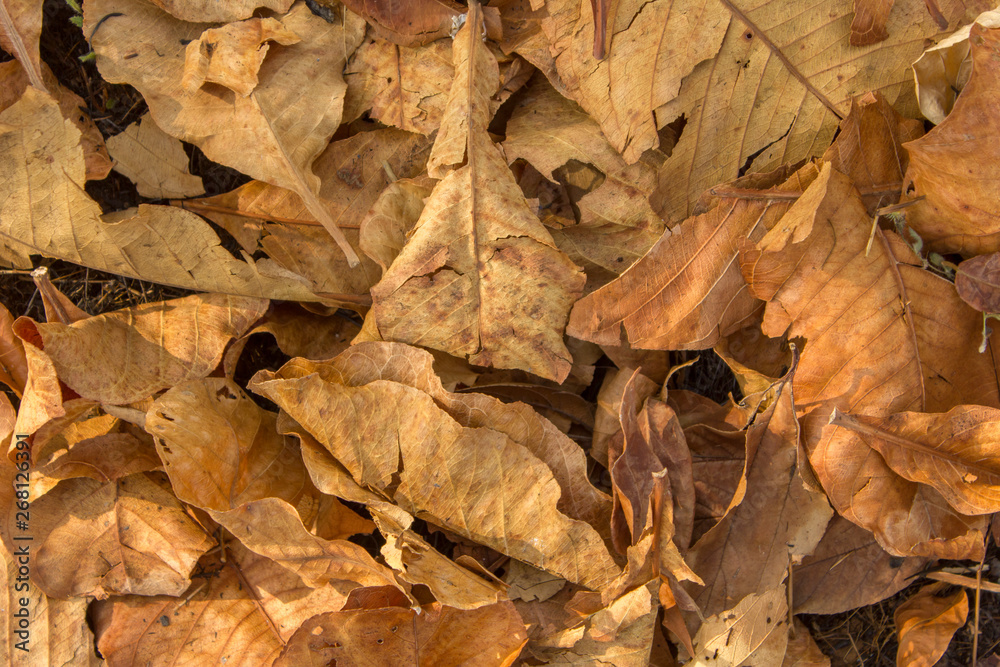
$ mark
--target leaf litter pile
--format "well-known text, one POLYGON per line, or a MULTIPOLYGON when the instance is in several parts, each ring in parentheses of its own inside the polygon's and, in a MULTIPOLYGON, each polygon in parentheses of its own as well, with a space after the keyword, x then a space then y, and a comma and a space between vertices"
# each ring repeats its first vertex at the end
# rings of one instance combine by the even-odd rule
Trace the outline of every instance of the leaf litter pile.
POLYGON ((3 657, 13 665, 628 665, 797 666, 848 664, 850 654, 822 640, 819 619, 889 599, 921 577, 890 620, 899 666, 955 660, 955 632, 970 638, 961 664, 995 665, 1000 468, 1000 288, 1000 13, 978 0, 836 0, 824 3, 734 0, 502 0, 490 2, 335 0, 88 0, 69 17, 93 49, 85 101, 42 61, 42 2, 0 0, 0 257, 9 277, 30 274, 45 314, 32 317, 7 280, 0 302, 0 436, 9 452, 0 465, 0 528, 5 578, 3 657), (53 262, 167 287, 184 296, 123 304, 67 297, 43 268, 53 262), (740 386, 721 403, 686 388, 696 355, 724 362, 740 386), (93 103, 113 83, 131 91, 141 112, 111 132, 93 103), (217 172, 244 174, 235 189, 207 181, 217 172), (102 182, 135 188, 120 207, 102 182))

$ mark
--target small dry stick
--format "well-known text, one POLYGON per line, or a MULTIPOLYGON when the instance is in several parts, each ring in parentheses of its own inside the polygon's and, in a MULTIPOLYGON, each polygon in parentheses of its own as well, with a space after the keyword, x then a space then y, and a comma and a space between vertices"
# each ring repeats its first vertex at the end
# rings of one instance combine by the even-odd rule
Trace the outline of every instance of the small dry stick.
POLYGON ((972 652, 972 664, 976 665, 978 661, 979 625, 980 617, 980 606, 982 582, 982 577, 983 561, 985 558, 985 552, 979 563, 977 569, 975 596, 974 622, 972 652))
POLYGON ((793 610, 793 558, 791 552, 788 555, 788 571, 786 591, 787 593, 787 611, 789 632, 791 637, 795 638, 795 628, 793 620, 794 615, 793 610))

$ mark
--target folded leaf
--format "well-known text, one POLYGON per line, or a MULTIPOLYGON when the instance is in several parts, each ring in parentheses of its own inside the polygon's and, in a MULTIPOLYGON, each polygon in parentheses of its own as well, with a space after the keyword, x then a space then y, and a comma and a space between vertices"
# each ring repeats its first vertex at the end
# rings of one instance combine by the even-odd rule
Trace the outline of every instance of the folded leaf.
POLYGON ((922 588, 916 594, 897 608, 894 617, 898 635, 897 665, 901 667, 933 667, 945 653, 956 631, 966 624, 969 605, 966 590, 959 590, 946 597, 936 597, 935 593, 940 590, 942 584, 931 584, 922 588))

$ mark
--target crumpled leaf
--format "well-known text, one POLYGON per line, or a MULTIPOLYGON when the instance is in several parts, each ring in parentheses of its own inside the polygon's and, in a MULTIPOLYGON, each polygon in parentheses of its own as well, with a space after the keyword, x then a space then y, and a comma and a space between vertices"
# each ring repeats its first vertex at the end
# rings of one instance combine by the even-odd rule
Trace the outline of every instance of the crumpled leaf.
POLYGON ((38 323, 25 317, 17 322, 16 331, 21 338, 46 354, 51 359, 59 378, 81 396, 104 403, 122 405, 143 399, 158 391, 193 378, 206 377, 218 366, 227 343, 245 333, 266 310, 267 301, 218 295, 196 295, 163 302, 151 303, 82 320, 72 325, 38 323))
POLYGON ((771 390, 775 393, 768 407, 756 416, 747 433, 747 452, 746 465, 737 496, 725 516, 692 547, 687 557, 692 568, 705 582, 704 588, 690 590, 704 615, 718 614, 751 595, 761 595, 781 584, 787 573, 790 559, 799 559, 811 553, 822 538, 833 512, 824 496, 807 488, 797 473, 799 428, 792 396, 792 372, 771 390))
MULTIPOLYGON (((344 4, 354 12, 365 18, 380 38, 402 46, 419 46, 452 34, 461 26, 464 19, 463 7, 449 0, 410 0, 403 2, 396 0, 348 0, 344 4)), ((331 0, 320 0, 320 4, 329 5, 331 0)))
MULTIPOLYGON (((602 344, 617 345, 624 335, 632 346, 655 349, 702 349, 713 346, 720 337, 741 329, 757 309, 757 302, 746 289, 735 259, 741 238, 759 238, 778 221, 791 204, 782 200, 717 198, 710 210, 686 221, 670 234, 664 234, 648 253, 617 280, 578 301, 573 307, 567 331, 570 335, 602 344)), ((816 177, 816 167, 809 165, 790 175, 783 168, 763 178, 753 179, 751 189, 768 188, 770 192, 801 191, 816 177)))
POLYGON ((189 159, 180 141, 161 131, 150 116, 146 114, 119 134, 107 140, 108 150, 115 162, 114 169, 134 182, 140 195, 144 197, 153 198, 189 197, 202 195, 205 191, 201 178, 190 174, 188 167, 189 159))
POLYGON ((835 410, 831 415, 830 424, 852 430, 866 444, 880 454, 888 466, 906 479, 931 486, 954 508, 966 515, 992 514, 1000 510, 1000 466, 996 464, 1000 424, 1000 409, 969 405, 956 407, 946 413, 903 412, 883 417, 869 417, 845 414, 835 410))
POLYGON ((133 596, 117 597, 95 603, 92 609, 98 648, 110 667, 136 664, 191 661, 196 664, 224 664, 228 666, 253 667, 272 664, 284 646, 280 631, 260 609, 267 606, 256 599, 243 581, 236 562, 230 559, 225 563, 210 558, 203 574, 197 577, 186 597, 149 597, 133 596))
POLYGON ((88 478, 76 478, 64 481, 31 504, 31 526, 35 545, 31 564, 32 580, 49 595, 60 598, 90 596, 100 599, 116 594, 179 595, 190 585, 189 575, 197 560, 215 542, 186 513, 177 498, 145 473, 102 484, 88 478))
POLYGON ((101 216, 100 207, 84 193, 85 167, 77 127, 65 121, 56 100, 30 87, 18 102, 0 114, 0 236, 18 248, 126 276, 187 288, 259 296, 265 295, 296 300, 316 300, 299 280, 292 279, 266 260, 236 260, 221 245, 212 229, 196 215, 176 209, 143 205, 138 209, 101 216), (27 153, 38 157, 30 162, 18 157, 27 153), (60 225, 51 224, 53 218, 60 220, 60 225))
POLYGON ((924 49, 927 37, 933 39, 942 29, 939 17, 952 26, 968 21, 994 4, 989 0, 947 4, 936 17, 922 0, 897 0, 886 24, 888 39, 867 47, 851 47, 848 26, 855 3, 841 0, 831 5, 789 5, 785 1, 753 2, 727 0, 723 5, 733 14, 716 57, 701 63, 684 79, 678 95, 656 110, 657 127, 662 127, 683 116, 687 124, 660 174, 660 189, 653 196, 654 207, 669 221, 681 220, 690 215, 699 194, 718 183, 733 180, 744 167, 748 173, 768 171, 781 164, 801 160, 823 149, 831 140, 841 119, 848 115, 852 99, 870 91, 881 93, 904 117, 918 113, 910 65, 924 49))
MULTIPOLYGON (((330 246, 327 236, 300 197, 286 189, 258 181, 252 181, 230 192, 192 201, 185 201, 181 205, 205 216, 228 231, 250 255, 262 249, 281 267, 308 281, 316 294, 337 295, 345 302, 350 297, 367 299, 367 292, 380 276, 373 262, 363 259, 359 267, 351 270, 342 254, 330 246)), ((354 247, 360 247, 358 230, 368 210, 394 178, 416 177, 423 169, 431 143, 424 137, 391 129, 382 129, 358 134, 343 140, 332 142, 315 161, 314 170, 322 180, 318 197, 354 247)))
POLYGON ((690 664, 700 667, 737 667, 744 664, 780 665, 786 650, 788 639, 788 625, 785 586, 782 584, 761 594, 750 594, 732 608, 707 618, 701 626, 693 640, 696 653, 690 664))
POLYGON ((392 606, 379 609, 361 609, 320 614, 306 621, 292 637, 282 653, 274 663, 275 667, 317 667, 330 664, 403 664, 425 667, 440 665, 474 664, 486 667, 511 665, 527 640, 524 625, 511 602, 504 602, 469 610, 459 610, 435 604, 419 612, 392 606))
POLYGON ((376 379, 360 386, 348 386, 310 371, 301 375, 294 370, 295 360, 279 374, 261 373, 253 380, 252 389, 270 398, 321 442, 358 484, 400 506, 403 510, 510 556, 590 587, 602 587, 618 572, 597 532, 585 522, 572 519, 555 509, 561 491, 548 466, 502 432, 486 427, 465 427, 438 406, 428 394, 398 382, 376 379))
POLYGON ((962 27, 954 33, 927 49, 913 65, 917 96, 921 114, 935 125, 940 124, 951 111, 958 95, 968 82, 972 69, 972 59, 970 54, 969 37, 973 23, 989 28, 1000 28, 1000 10, 992 10, 979 15, 974 22, 962 27))
POLYGON ((872 534, 838 515, 834 515, 825 534, 813 553, 793 568, 794 613, 837 614, 856 608, 874 604, 893 595, 911 583, 911 578, 926 566, 928 559, 892 557, 876 542, 872 534))
POLYGON ((154 4, 181 20, 196 22, 230 22, 249 18, 257 8, 264 8, 281 13, 287 12, 295 0, 228 0, 222 4, 214 0, 149 0, 154 4))
POLYGON ((955 282, 955 287, 962 300, 978 311, 986 313, 1000 313, 1000 253, 993 253, 988 255, 980 255, 961 262, 956 269, 955 282))
POLYGON ((405 247, 372 291, 373 307, 370 316, 382 339, 418 344, 469 359, 470 363, 520 369, 560 382, 569 375, 571 357, 561 338, 565 318, 585 279, 579 269, 556 247, 547 231, 529 210, 502 156, 487 135, 488 111, 485 100, 499 84, 495 60, 481 42, 478 19, 467 24, 455 39, 456 77, 445 118, 429 159, 429 174, 448 173, 431 194, 405 247), (444 166, 461 163, 468 152, 468 163, 456 171, 447 172, 444 166))
POLYGON ((605 59, 594 58, 594 19, 590 3, 567 0, 546 0, 545 7, 549 16, 541 21, 555 64, 557 80, 550 79, 560 92, 571 98, 600 123, 604 135, 629 164, 636 162, 644 150, 658 146, 657 126, 652 112, 678 95, 683 80, 698 63, 713 57, 722 43, 731 19, 724 5, 696 0, 664 0, 648 3, 633 2, 617 7, 607 27, 609 47, 605 59))
POLYGON ((976 313, 959 302, 943 280, 922 269, 921 264, 894 234, 877 229, 870 254, 864 255, 872 224, 852 183, 828 166, 774 229, 755 246, 746 242, 739 261, 753 294, 768 301, 762 329, 768 336, 802 337, 806 342, 793 383, 802 419, 802 437, 813 468, 838 513, 872 531, 891 554, 972 557, 982 551, 982 521, 953 512, 935 490, 901 478, 853 432, 838 428, 823 429, 833 408, 874 417, 907 410, 941 411, 962 403, 997 404, 996 368, 989 355, 980 355, 968 341, 976 339, 981 323, 976 313), (856 351, 844 360, 843 349, 856 351), (942 337, 942 328, 955 333, 942 337))
POLYGON ((22 341, 14 333, 13 328, 14 318, 8 309, 0 303, 0 381, 12 389, 19 398, 22 396, 28 376, 28 365, 22 341))
POLYGON ((348 88, 344 104, 344 119, 350 120, 360 116, 366 110, 370 110, 371 117, 385 124, 407 131, 429 135, 439 128, 455 71, 452 61, 452 44, 450 39, 441 39, 419 47, 407 47, 380 40, 367 40, 355 52, 344 73, 348 88))
POLYGON ((432 356, 425 351, 395 343, 361 343, 353 346, 335 359, 317 364, 294 358, 276 373, 257 376, 260 381, 304 378, 315 373, 325 381, 353 387, 361 387, 377 380, 387 380, 411 387, 427 394, 453 419, 465 427, 499 431, 546 464, 562 490, 557 509, 569 517, 587 522, 602 534, 606 532, 611 506, 609 497, 592 486, 588 480, 586 458, 578 446, 532 409, 521 403, 506 404, 495 398, 478 393, 453 393, 445 391, 435 369, 432 356))
POLYGON ((143 96, 157 125, 169 134, 199 146, 207 157, 261 180, 289 189, 301 196, 310 211, 336 241, 353 267, 360 260, 317 197, 320 181, 310 168, 340 123, 346 86, 341 75, 347 58, 363 39, 364 23, 358 16, 345 11, 341 20, 331 24, 312 14, 305 4, 298 4, 281 20, 284 26, 303 40, 271 55, 260 69, 261 82, 247 98, 230 91, 219 94, 202 89, 189 95, 182 85, 186 43, 200 38, 204 25, 180 21, 142 0, 97 0, 86 4, 83 27, 97 55, 98 66, 106 81, 133 85, 143 96))
POLYGON ((28 75, 31 85, 46 92, 38 43, 42 28, 42 0, 3 0, 0 4, 0 48, 17 58, 28 75))
POLYGON ((1000 186, 1000 163, 995 157, 1000 154, 1000 136, 993 111, 1000 78, 1000 27, 990 29, 974 23, 969 37, 973 66, 971 78, 946 119, 923 137, 904 146, 911 157, 904 187, 908 197, 926 197, 906 209, 906 221, 927 243, 928 247, 939 252, 960 252, 966 254, 983 254, 1000 250, 1000 214, 997 209, 995 194, 1000 186))
POLYGON ((945 653, 955 632, 965 624, 969 609, 968 596, 965 590, 961 589, 946 597, 938 597, 934 594, 940 590, 942 584, 931 584, 921 588, 916 594, 898 607, 894 615, 898 636, 897 664, 901 667, 933 667, 945 653))
POLYGON ((194 93, 206 83, 218 83, 244 97, 248 96, 258 84, 258 72, 270 47, 270 40, 286 46, 301 41, 298 35, 287 29, 278 19, 270 18, 254 18, 207 30, 197 39, 188 44, 185 51, 184 71, 181 84, 188 93, 194 93))

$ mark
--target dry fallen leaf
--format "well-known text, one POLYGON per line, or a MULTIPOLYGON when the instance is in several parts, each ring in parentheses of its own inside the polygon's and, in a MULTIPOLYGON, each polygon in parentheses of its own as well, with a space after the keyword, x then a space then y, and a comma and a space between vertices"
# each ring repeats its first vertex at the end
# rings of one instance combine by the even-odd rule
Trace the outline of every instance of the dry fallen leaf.
POLYGON ((745 278, 756 296, 768 301, 762 331, 771 336, 801 337, 806 341, 793 384, 802 420, 802 437, 811 463, 834 508, 845 517, 874 532, 881 545, 895 555, 927 555, 971 557, 981 552, 984 522, 951 510, 935 490, 899 477, 855 433, 837 428, 824 429, 833 408, 874 417, 912 409, 939 411, 964 403, 997 404, 998 389, 993 361, 970 346, 982 324, 975 312, 961 304, 941 279, 926 271, 895 235, 878 229, 870 254, 864 255, 872 223, 856 190, 847 179, 826 164, 819 177, 774 228, 756 245, 745 243, 740 260, 745 278), (858 351, 848 359, 841 358, 844 348, 858 351), (938 333, 943 329, 959 332, 944 338, 938 333))
POLYGON ((994 200, 1000 181, 1000 168, 995 157, 1000 151, 1000 143, 993 115, 997 89, 1000 84, 1000 27, 991 29, 974 24, 969 39, 973 63, 972 76, 948 117, 921 139, 905 144, 911 158, 906 177, 906 192, 915 197, 926 197, 906 210, 906 221, 934 249, 940 252, 959 252, 967 254, 983 254, 1000 250, 1000 217, 994 200))
POLYGON ((897 608, 894 618, 898 634, 899 646, 897 653, 897 666, 902 667, 933 667, 944 654, 955 632, 965 624, 969 608, 968 596, 965 590, 959 590, 946 597, 938 597, 934 594, 940 591, 942 584, 930 584, 922 588, 912 597, 897 608))
POLYGON ((89 35, 102 75, 109 81, 133 84, 142 94, 157 125, 169 134, 198 145, 209 158, 238 169, 258 179, 295 191, 342 249, 352 267, 359 259, 316 195, 320 182, 310 167, 340 123, 346 86, 342 76, 344 63, 363 38, 363 20, 345 10, 341 21, 331 24, 312 14, 305 4, 296 5, 282 20, 283 26, 303 40, 268 57, 260 70, 261 83, 246 98, 230 91, 217 95, 203 89, 188 94, 182 83, 186 44, 202 35, 203 25, 180 21, 141 0, 116 0, 112 3, 88 2, 84 16, 84 32, 89 35))
POLYGON ((432 175, 447 174, 432 192, 407 244, 372 291, 374 304, 370 315, 381 338, 426 346, 469 359, 473 364, 522 369, 562 382, 570 372, 570 355, 562 340, 562 331, 571 302, 583 287, 583 274, 554 244, 549 234, 528 208, 506 164, 486 132, 486 100, 498 86, 496 61, 480 40, 479 20, 468 22, 455 38, 456 77, 445 118, 431 154, 427 171, 432 175), (469 163, 453 172, 444 167, 463 163, 467 152, 469 163))
POLYGON ((693 640, 696 653, 691 664, 700 667, 737 667, 744 664, 780 665, 786 650, 788 638, 787 604, 784 584, 759 594, 745 596, 735 607, 706 618, 693 640))
POLYGON ((989 313, 1000 313, 1000 271, 998 267, 1000 263, 1000 252, 991 254, 973 257, 960 263, 956 269, 955 282, 955 287, 962 300, 980 312, 989 313))
POLYGON ((27 73, 32 85, 42 91, 46 90, 39 51, 39 39, 42 29, 42 3, 37 0, 3 0, 0 4, 0 48, 17 58, 27 73))
POLYGON ((149 198, 191 197, 202 195, 205 191, 201 178, 190 174, 188 168, 189 159, 180 141, 161 131, 150 116, 146 114, 120 134, 108 139, 108 150, 115 163, 114 169, 134 182, 140 195, 149 198))
MULTIPOLYGON (((399 2, 395 0, 348 0, 344 4, 352 11, 364 17, 380 37, 401 46, 415 46, 428 43, 454 33, 462 24, 464 18, 462 6, 449 0, 411 0, 407 2, 399 2)), ((320 0, 320 4, 328 6, 333 3, 329 0, 320 0)))
POLYGON ((151 2, 165 11, 182 20, 200 22, 227 22, 245 19, 249 18, 257 8, 263 8, 281 13, 286 12, 295 0, 228 0, 224 3, 219 3, 212 0, 151 0, 151 2))

